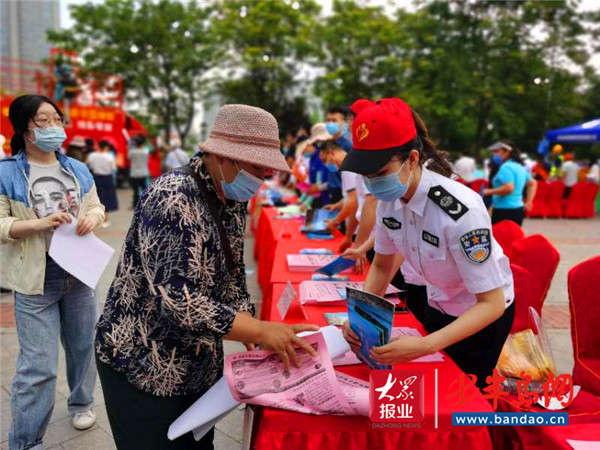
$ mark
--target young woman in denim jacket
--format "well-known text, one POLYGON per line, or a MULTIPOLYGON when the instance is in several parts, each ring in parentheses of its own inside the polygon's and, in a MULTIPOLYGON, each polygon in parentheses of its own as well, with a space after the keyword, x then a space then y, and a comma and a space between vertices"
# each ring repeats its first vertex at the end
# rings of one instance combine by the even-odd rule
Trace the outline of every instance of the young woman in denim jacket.
POLYGON ((12 423, 9 436, 10 449, 42 449, 42 440, 51 416, 54 405, 60 338, 66 354, 67 377, 70 390, 68 404, 75 429, 85 429, 94 425, 93 394, 96 377, 96 369, 93 354, 94 329, 97 318, 97 299, 93 290, 60 268, 47 254, 53 230, 67 222, 77 221, 76 233, 81 236, 90 232, 104 222, 104 208, 98 198, 91 174, 84 164, 58 152, 65 138, 63 113, 49 98, 35 95, 25 95, 13 100, 9 110, 9 117, 15 133, 11 141, 13 156, 0 161, 0 244, 5 244, 7 256, 4 260, 7 286, 15 291, 15 316, 20 349, 12 390, 12 423))

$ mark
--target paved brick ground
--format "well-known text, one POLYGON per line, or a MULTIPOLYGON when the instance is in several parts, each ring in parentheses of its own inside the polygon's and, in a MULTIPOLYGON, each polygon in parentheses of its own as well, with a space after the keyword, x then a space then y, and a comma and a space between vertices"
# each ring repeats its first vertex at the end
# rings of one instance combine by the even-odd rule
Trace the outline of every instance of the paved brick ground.
MULTIPOLYGON (((561 260, 542 313, 560 373, 571 373, 573 361, 569 327, 568 297, 566 287, 566 275, 569 268, 584 260, 597 255, 600 242, 600 219, 585 221, 547 220, 527 220, 524 227, 526 234, 541 233, 550 238, 561 254, 561 260)), ((62 450, 107 450, 115 448, 107 418, 99 382, 96 391, 98 422, 92 429, 81 432, 72 428, 67 407, 68 388, 65 374, 64 355, 61 354, 58 373, 58 383, 55 408, 44 442, 47 449, 62 450)), ((0 450, 7 449, 8 430, 10 423, 10 387, 15 368, 15 360, 19 349, 15 331, 12 295, 0 295, 0 450)), ((99 231, 98 235, 117 250, 99 285, 99 296, 102 306, 116 268, 118 255, 131 218, 131 211, 127 208, 131 202, 130 191, 119 191, 122 210, 110 216, 111 227, 99 231)), ((243 413, 241 407, 219 423, 215 437, 215 447, 219 450, 240 449, 243 413)), ((246 244, 246 261, 248 269, 248 283, 253 299, 260 299, 260 291, 256 283, 255 263, 252 259, 253 238, 249 235, 246 244)), ((226 353, 243 350, 242 344, 226 342, 226 353)))

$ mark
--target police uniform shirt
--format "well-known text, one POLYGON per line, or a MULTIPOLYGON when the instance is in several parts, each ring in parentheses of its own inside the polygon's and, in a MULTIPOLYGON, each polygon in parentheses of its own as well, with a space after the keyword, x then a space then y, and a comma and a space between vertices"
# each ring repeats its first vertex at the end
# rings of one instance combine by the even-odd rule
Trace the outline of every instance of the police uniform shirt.
MULTIPOLYGON (((375 252, 386 255, 402 253, 407 263, 421 282, 426 285, 429 305, 451 316, 458 316, 473 306, 477 301, 475 294, 501 288, 504 294, 506 309, 514 299, 513 281, 508 259, 492 235, 490 217, 480 196, 469 188, 423 167, 419 184, 410 201, 379 202, 377 213, 375 252)), ((408 273, 407 282, 412 283, 412 274, 408 273)))

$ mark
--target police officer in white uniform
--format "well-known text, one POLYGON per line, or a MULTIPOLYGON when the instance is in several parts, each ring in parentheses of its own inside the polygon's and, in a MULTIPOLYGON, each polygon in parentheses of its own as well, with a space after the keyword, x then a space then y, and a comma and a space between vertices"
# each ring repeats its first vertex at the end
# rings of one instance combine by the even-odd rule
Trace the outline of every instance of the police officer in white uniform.
MULTIPOLYGON (((351 106, 356 115, 352 125, 354 146, 342 165, 341 170, 353 171, 364 175, 367 188, 378 200, 375 247, 376 255, 365 284, 365 290, 382 296, 394 270, 395 255, 400 254, 414 272, 414 279, 426 285, 427 302, 411 309, 430 334, 425 337, 401 337, 384 346, 373 348, 373 357, 384 364, 403 363, 443 349, 465 373, 477 375, 477 386, 486 387, 486 377, 491 374, 512 325, 515 310, 513 282, 508 260, 491 233, 491 220, 479 195, 470 189, 450 179, 451 167, 443 152, 437 150, 420 118, 401 99, 393 98, 373 102, 362 99, 351 106)), ((361 343, 346 322, 344 329, 345 337, 355 349, 361 343)))

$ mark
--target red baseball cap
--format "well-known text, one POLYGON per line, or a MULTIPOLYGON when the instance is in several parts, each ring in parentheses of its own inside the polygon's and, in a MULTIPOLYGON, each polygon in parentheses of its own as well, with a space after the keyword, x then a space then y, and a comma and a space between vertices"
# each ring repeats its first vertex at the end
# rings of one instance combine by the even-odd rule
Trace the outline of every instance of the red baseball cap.
POLYGON ((421 146, 410 107, 399 98, 387 98, 375 101, 364 99, 359 99, 352 104, 351 109, 355 116, 352 125, 353 148, 343 161, 340 170, 353 172, 365 175, 377 172, 398 152, 409 151, 415 148, 419 149, 421 146))

